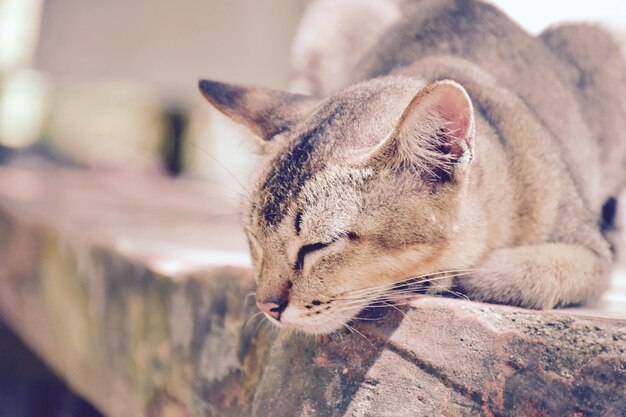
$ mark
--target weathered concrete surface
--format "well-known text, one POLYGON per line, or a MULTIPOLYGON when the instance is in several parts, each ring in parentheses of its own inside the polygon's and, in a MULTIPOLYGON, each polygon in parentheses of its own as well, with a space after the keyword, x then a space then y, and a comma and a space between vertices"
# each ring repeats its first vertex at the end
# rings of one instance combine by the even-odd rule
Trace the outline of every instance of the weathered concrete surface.
MULTIPOLYGON (((181 255, 178 266, 171 256, 161 263, 158 249, 143 255, 136 245, 115 245, 121 237, 136 236, 138 222, 143 229, 150 208, 162 214, 175 209, 152 197, 164 184, 144 185, 127 199, 121 216, 119 206, 101 203, 117 182, 67 174, 65 180, 55 174, 35 175, 30 179, 40 183, 40 192, 11 194, 0 188, 0 314, 24 340, 74 388, 107 415, 125 417, 198 416, 626 416, 626 321, 579 317, 565 313, 542 313, 448 299, 422 297, 408 307, 371 312, 354 326, 360 331, 325 341, 268 327, 260 321, 250 295, 255 286, 247 267, 203 266, 200 272, 184 265, 192 261, 181 255), (68 182, 79 196, 86 186, 94 198, 65 200, 68 182), (112 227, 122 216, 126 220, 123 227, 112 227)), ((180 208, 179 216, 169 222, 191 222, 208 214, 180 208)), ((186 185, 175 185, 180 198, 186 185)))

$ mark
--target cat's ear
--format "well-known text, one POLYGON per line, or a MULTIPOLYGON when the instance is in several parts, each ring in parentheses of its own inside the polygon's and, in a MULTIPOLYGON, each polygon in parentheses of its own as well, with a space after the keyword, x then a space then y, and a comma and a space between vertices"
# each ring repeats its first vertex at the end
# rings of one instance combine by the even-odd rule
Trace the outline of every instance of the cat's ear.
POLYGON ((237 123, 247 128, 259 141, 262 146, 279 134, 289 130, 302 116, 312 109, 316 102, 312 97, 294 94, 258 87, 236 85, 206 80, 200 80, 199 89, 206 99, 218 110, 237 123))
POLYGON ((398 123, 388 137, 367 156, 367 163, 371 166, 382 166, 394 168, 412 169, 427 176, 441 180, 450 179, 455 168, 467 166, 472 159, 474 150, 473 142, 474 120, 472 103, 465 89, 454 81, 445 80, 432 83, 418 92, 405 109, 398 123))

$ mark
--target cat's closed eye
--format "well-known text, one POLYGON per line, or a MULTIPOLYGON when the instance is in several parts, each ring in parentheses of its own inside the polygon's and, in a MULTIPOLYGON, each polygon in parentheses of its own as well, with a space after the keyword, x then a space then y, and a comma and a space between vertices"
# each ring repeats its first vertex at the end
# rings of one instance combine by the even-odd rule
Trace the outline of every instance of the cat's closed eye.
POLYGON ((337 242, 338 238, 336 238, 328 242, 320 242, 312 244, 305 245, 301 247, 297 255, 297 259, 294 268, 298 272, 303 270, 305 258, 309 253, 310 254, 314 252, 319 251, 331 245, 336 242, 337 242))

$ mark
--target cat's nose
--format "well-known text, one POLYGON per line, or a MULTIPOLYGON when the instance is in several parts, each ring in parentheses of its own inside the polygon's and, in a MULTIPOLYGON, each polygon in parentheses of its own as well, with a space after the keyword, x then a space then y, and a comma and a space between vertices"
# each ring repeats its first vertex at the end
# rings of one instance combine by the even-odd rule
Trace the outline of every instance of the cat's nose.
POLYGON ((286 308, 288 303, 287 299, 276 297, 268 297, 261 301, 257 301, 256 303, 259 309, 271 317, 279 321, 282 313, 286 308))

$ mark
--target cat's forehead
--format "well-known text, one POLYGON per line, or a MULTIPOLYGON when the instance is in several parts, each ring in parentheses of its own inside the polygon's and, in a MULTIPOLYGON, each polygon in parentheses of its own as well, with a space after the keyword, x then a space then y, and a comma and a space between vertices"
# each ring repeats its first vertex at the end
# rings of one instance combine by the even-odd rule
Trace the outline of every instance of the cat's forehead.
POLYGON ((307 183, 325 183, 330 187, 334 186, 326 179, 349 174, 343 171, 336 171, 330 176, 324 174, 333 166, 339 166, 357 157, 359 152, 363 152, 377 145, 392 130, 413 89, 392 83, 365 83, 364 84, 339 93, 326 100, 307 118, 297 125, 289 135, 286 145, 277 150, 268 160, 255 190, 260 219, 268 227, 276 226, 284 219, 291 207, 298 199, 307 183))
POLYGON ((297 191, 293 191, 281 202, 277 202, 274 196, 268 194, 255 200, 251 209, 249 221, 254 229, 259 231, 259 235, 272 236, 293 235, 295 230, 297 235, 302 230, 304 235, 308 232, 315 234, 333 233, 342 231, 357 215, 367 180, 375 174, 370 168, 352 168, 333 165, 329 165, 317 171, 312 172, 297 191), (268 207, 282 210, 267 215, 268 207), (273 221, 268 221, 269 216, 273 221))
POLYGON ((309 231, 314 234, 335 233, 346 232, 348 228, 356 217, 360 209, 364 188, 368 179, 373 176, 373 171, 368 168, 349 168, 337 166, 329 166, 306 183, 297 199, 291 212, 294 213, 294 218, 300 215, 302 224, 301 228, 304 232, 309 231))

